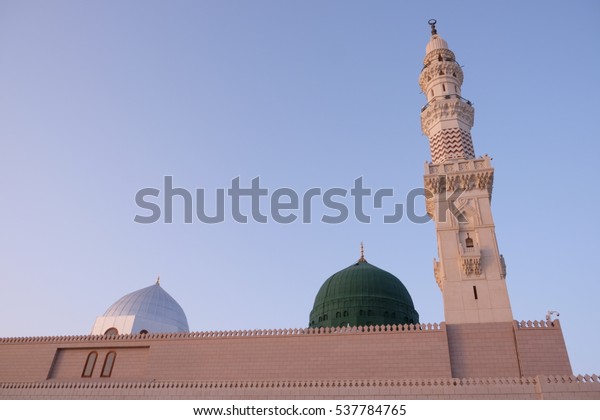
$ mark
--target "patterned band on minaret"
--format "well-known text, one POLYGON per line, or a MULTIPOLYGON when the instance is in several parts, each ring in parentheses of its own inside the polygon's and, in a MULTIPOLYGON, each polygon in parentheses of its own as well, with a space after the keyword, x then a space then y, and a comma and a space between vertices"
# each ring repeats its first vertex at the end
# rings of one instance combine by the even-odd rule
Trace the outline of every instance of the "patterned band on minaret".
POLYGON ((456 128, 445 129, 433 134, 430 139, 430 150, 433 163, 441 163, 447 160, 460 159, 474 159, 475 155, 470 133, 462 129, 455 127, 456 128))

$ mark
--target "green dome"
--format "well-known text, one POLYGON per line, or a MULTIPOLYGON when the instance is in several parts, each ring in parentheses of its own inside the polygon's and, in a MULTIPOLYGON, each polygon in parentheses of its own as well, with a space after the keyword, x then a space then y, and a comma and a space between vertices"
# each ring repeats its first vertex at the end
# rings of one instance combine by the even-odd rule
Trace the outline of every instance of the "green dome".
POLYGON ((314 328, 325 327, 402 324, 415 324, 419 322, 418 314, 414 307, 412 299, 407 289, 397 277, 367 262, 362 257, 358 262, 332 275, 321 287, 315 299, 313 309, 310 314, 309 326, 314 328))

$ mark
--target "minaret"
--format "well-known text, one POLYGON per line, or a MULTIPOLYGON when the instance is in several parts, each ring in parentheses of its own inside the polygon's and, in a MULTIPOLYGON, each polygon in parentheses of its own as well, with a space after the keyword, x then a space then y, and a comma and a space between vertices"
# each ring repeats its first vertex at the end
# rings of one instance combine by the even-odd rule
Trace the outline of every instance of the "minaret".
POLYGON ((434 20, 430 20, 431 37, 426 47, 426 53, 419 83, 428 100, 421 112, 422 131, 429 139, 432 162, 425 164, 425 187, 427 191, 427 212, 435 221, 439 260, 434 259, 434 275, 443 295, 446 324, 513 321, 512 313, 505 280, 506 272, 504 261, 498 249, 491 209, 491 197, 494 171, 488 155, 476 159, 470 132, 474 119, 474 109, 471 102, 461 96, 463 73, 447 43, 437 33, 434 20))

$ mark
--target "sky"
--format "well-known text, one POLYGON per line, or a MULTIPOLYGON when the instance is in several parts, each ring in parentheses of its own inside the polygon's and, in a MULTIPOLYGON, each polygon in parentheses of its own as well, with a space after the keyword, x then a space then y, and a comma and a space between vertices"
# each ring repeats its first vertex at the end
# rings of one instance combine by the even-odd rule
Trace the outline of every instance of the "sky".
MULTIPOLYGON (((465 73, 462 95, 475 105, 475 123, 472 134, 476 155, 492 155, 495 175, 492 205, 499 247, 507 263, 507 284, 516 320, 543 320, 548 310, 558 310, 574 373, 599 373, 597 312, 600 289, 597 262, 600 229, 593 213, 600 202, 596 180, 600 148, 597 128, 600 64, 598 53, 600 5, 597 1, 494 2, 460 1, 401 2, 397 1, 0 1, 0 6, 0 249, 0 337, 89 334, 96 318, 124 294, 153 284, 160 274, 161 286, 183 306, 192 331, 291 328, 306 327, 316 292, 327 277, 357 261, 362 241, 367 261, 397 276, 409 290, 422 322, 443 322, 442 298, 433 276, 432 260, 437 256, 434 222, 416 223, 405 216, 398 223, 383 223, 394 202, 408 206, 410 191, 423 187, 424 163, 430 159, 428 140, 420 131, 420 110, 426 101, 417 83, 430 33, 427 21, 435 17, 439 34, 449 43, 465 73), (312 188, 350 190, 361 176, 364 188, 394 190, 383 209, 364 208, 371 217, 369 224, 356 219, 350 196, 335 198, 351 210, 344 223, 324 223, 321 216, 339 213, 315 202, 309 224, 302 221, 302 211, 292 223, 277 223, 269 212, 269 196, 260 198, 260 209, 268 221, 236 222, 226 195, 223 223, 185 222, 183 198, 173 198, 172 224, 165 219, 165 176, 178 188, 204 192, 206 214, 214 214, 218 189, 229 189, 237 179, 242 188, 249 188, 254 178, 270 193, 286 187, 301 197, 312 188), (160 196, 147 198, 163 211, 155 223, 137 223, 134 218, 151 214, 136 204, 136 194, 145 188, 160 190, 160 196)), ((424 201, 416 197, 414 214, 424 214, 424 201)), ((252 215, 248 196, 239 211, 252 215)))

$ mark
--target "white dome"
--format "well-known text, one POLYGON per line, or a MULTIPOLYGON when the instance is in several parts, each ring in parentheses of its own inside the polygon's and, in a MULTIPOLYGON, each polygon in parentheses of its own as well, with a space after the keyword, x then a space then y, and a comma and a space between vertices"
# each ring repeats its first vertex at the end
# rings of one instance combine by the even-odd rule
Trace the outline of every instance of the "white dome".
POLYGON ((448 46, 447 42, 438 35, 434 33, 431 37, 431 38, 426 47, 426 54, 427 54, 434 50, 439 49, 449 49, 448 46))
POLYGON ((143 331, 148 332, 189 332, 186 315, 180 305, 157 283, 153 285, 127 294, 112 304, 102 316, 97 318, 92 334, 105 334, 110 328, 115 328, 119 334, 138 333, 143 331))

